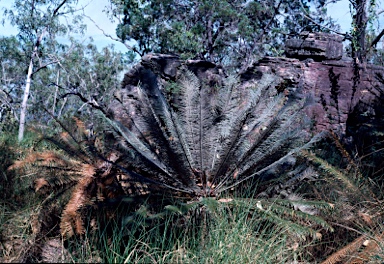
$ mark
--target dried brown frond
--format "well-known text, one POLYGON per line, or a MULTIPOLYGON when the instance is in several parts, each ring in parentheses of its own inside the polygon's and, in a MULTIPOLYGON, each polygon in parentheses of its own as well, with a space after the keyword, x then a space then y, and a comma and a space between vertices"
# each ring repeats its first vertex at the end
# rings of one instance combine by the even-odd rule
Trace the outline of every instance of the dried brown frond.
POLYGON ((85 134, 86 129, 85 125, 83 121, 76 117, 73 117, 74 122, 75 120, 76 127, 79 133, 85 134))
POLYGON ((59 136, 62 141, 66 143, 70 143, 71 142, 69 141, 73 139, 68 132, 64 131, 65 132, 61 132, 59 136))
POLYGON ((15 163, 9 167, 8 170, 22 169, 32 164, 37 163, 38 166, 48 166, 53 164, 57 166, 63 166, 61 167, 70 166, 77 162, 73 160, 71 160, 67 161, 67 160, 63 158, 63 156, 53 151, 46 151, 42 152, 33 152, 27 155, 24 159, 13 162, 15 163))
POLYGON ((36 153, 31 152, 26 155, 26 157, 21 160, 14 161, 12 165, 8 167, 8 171, 19 169, 23 169, 29 165, 30 165, 35 162, 37 158, 36 153))
MULTIPOLYGON (((354 175, 356 179, 366 181, 366 177, 363 176, 359 167, 356 163, 351 157, 348 152, 342 144, 339 139, 339 138, 334 131, 330 130, 329 129, 329 133, 332 139, 343 158, 347 160, 348 163, 346 168, 346 172, 350 172, 353 167, 354 171, 354 175)), ((369 187, 365 190, 368 191, 370 196, 373 198, 377 197, 376 196, 369 187)))
POLYGON ((80 209, 87 205, 92 204, 91 199, 94 195, 95 189, 94 183, 95 184, 94 178, 95 168, 90 165, 86 164, 83 167, 84 177, 81 178, 75 188, 70 199, 63 212, 61 221, 60 225, 61 233, 63 237, 70 237, 76 234, 80 235, 85 233, 85 229, 81 214, 80 209))
POLYGON ((90 178, 94 177, 96 172, 96 168, 93 165, 89 164, 82 164, 81 168, 79 169, 79 173, 81 173, 81 175, 85 178, 90 178))
POLYGON ((367 225, 372 226, 373 226, 374 222, 373 221, 373 216, 370 215, 370 214, 363 212, 359 211, 358 214, 358 215, 367 225))
POLYGON ((384 237, 384 233, 377 235, 374 238, 370 239, 366 239, 363 244, 364 248, 358 255, 354 257, 345 264, 362 264, 367 262, 371 256, 372 256, 377 253, 380 248, 380 241, 381 243, 384 237))
POLYGON ((44 178, 39 178, 35 180, 34 183, 35 192, 37 192, 41 189, 45 187, 49 187, 50 185, 46 179, 44 178))
POLYGON ((117 153, 113 152, 109 154, 107 158, 108 161, 105 161, 101 160, 96 163, 99 170, 104 172, 101 174, 101 178, 103 178, 110 175, 113 165, 112 163, 116 161, 121 156, 117 153))
POLYGON ((29 163, 24 161, 25 160, 19 160, 17 161, 16 161, 9 167, 8 168, 9 171, 22 168, 26 166, 29 163))
POLYGON ((347 189, 347 190, 351 190, 352 192, 357 194, 361 194, 362 192, 352 179, 342 171, 338 168, 330 164, 325 160, 319 157, 310 151, 304 150, 301 153, 302 156, 315 166, 317 167, 326 174, 338 180, 344 184, 347 189))
POLYGON ((79 163, 74 160, 68 160, 62 155, 56 152, 52 151, 48 151, 40 153, 39 161, 41 165, 48 165, 51 163, 56 165, 57 166, 72 166, 77 163, 79 163))
POLYGON ((106 152, 104 146, 108 142, 104 142, 102 138, 90 136, 83 121, 77 118, 73 118, 71 124, 67 127, 60 123, 64 131, 52 137, 42 137, 46 140, 56 146, 60 150, 44 151, 40 151, 32 150, 21 160, 15 162, 8 170, 20 169, 25 170, 28 176, 32 171, 34 175, 40 174, 39 176, 31 178, 33 182, 35 191, 43 194, 47 191, 60 191, 59 196, 70 190, 70 198, 67 204, 61 214, 60 232, 65 237, 69 237, 73 235, 82 235, 85 231, 85 227, 83 219, 86 207, 95 203, 117 198, 124 194, 121 184, 117 179, 117 175, 121 173, 113 164, 118 161, 122 154, 116 150, 106 152))
POLYGON ((341 249, 334 253, 330 256, 324 261, 320 264, 334 264, 339 262, 354 253, 362 247, 364 242, 367 238, 365 235, 361 235, 353 241, 341 249))
POLYGON ((357 172, 359 177, 361 177, 362 176, 360 171, 358 167, 351 157, 350 156, 346 149, 344 148, 335 132, 333 130, 329 130, 331 137, 333 140, 337 148, 341 154, 348 162, 347 171, 349 171, 352 166, 356 171, 356 174, 357 172))
POLYGON ((150 193, 150 187, 148 184, 135 181, 130 175, 126 174, 117 174, 117 179, 125 194, 128 195, 146 195, 150 193))

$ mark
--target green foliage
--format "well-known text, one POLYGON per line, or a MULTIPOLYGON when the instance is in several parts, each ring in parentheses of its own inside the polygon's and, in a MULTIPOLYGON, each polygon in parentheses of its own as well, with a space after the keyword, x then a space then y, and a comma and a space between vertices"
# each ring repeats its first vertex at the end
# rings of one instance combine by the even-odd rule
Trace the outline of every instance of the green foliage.
POLYGON ((70 95, 80 94, 85 98, 91 100, 95 97, 100 105, 107 107, 112 98, 115 91, 120 85, 122 74, 131 62, 127 54, 115 51, 113 46, 105 47, 99 52, 95 45, 91 43, 86 46, 76 41, 72 41, 71 46, 66 47, 62 53, 63 59, 60 64, 51 68, 50 77, 47 83, 42 84, 42 88, 48 87, 55 90, 55 93, 45 99, 41 102, 51 113, 59 118, 63 115, 69 117, 75 114, 88 118, 93 117, 92 110, 83 102, 76 97, 70 95))
POLYGON ((383 49, 377 48, 377 44, 381 41, 384 31, 381 27, 380 15, 382 14, 379 7, 379 2, 375 0, 366 1, 364 0, 350 0, 350 9, 352 21, 350 32, 350 39, 351 43, 349 49, 352 57, 359 60, 356 62, 366 62, 383 65, 381 55, 383 49))
POLYGON ((334 22, 326 16, 325 2, 317 1, 313 4, 308 1, 300 2, 284 1, 228 1, 222 0, 208 1, 204 0, 196 1, 184 1, 172 0, 162 1, 154 0, 146 1, 127 0, 123 1, 111 1, 113 6, 108 12, 113 17, 118 18, 119 24, 116 31, 119 38, 123 41, 134 41, 133 50, 142 56, 148 52, 175 53, 186 59, 195 58, 205 59, 228 66, 236 67, 245 66, 265 54, 266 44, 276 48, 283 43, 286 35, 295 35, 302 31, 322 31, 320 24, 332 27, 334 22), (307 19, 303 14, 312 17, 312 21, 307 19))
POLYGON ((0 160, 0 170, 1 174, 0 177, 0 192, 3 199, 8 198, 13 192, 11 188, 13 184, 13 180, 14 174, 6 170, 13 162, 17 157, 17 149, 15 148, 16 144, 15 138, 3 132, 0 137, 0 152, 2 153, 2 157, 0 160))
MULTIPOLYGON (((189 212, 193 206, 198 212, 209 217, 197 223, 193 215, 180 214, 172 209, 160 215, 153 217, 152 224, 148 225, 148 215, 144 205, 134 217, 130 216, 130 222, 124 221, 122 227, 117 220, 107 223, 113 231, 112 236, 108 236, 107 228, 94 231, 88 230, 87 239, 82 242, 74 240, 70 242, 69 250, 74 260, 82 262, 90 259, 107 262, 162 263, 204 263, 208 262, 221 263, 240 262, 244 263, 256 261, 262 263, 269 263, 284 262, 290 260, 301 254, 301 249, 294 248, 294 241, 290 239, 286 232, 288 229, 282 228, 263 222, 264 217, 254 213, 251 205, 245 202, 240 206, 231 206, 225 202, 220 202, 209 198, 196 202, 194 206, 187 205, 189 212)), ((124 213, 120 212, 119 217, 125 218, 124 213)))
POLYGON ((64 2, 59 0, 55 0, 47 2, 45 1, 37 1, 37 2, 29 0, 27 1, 15 0, 11 9, 5 9, 3 19, 8 19, 12 26, 17 26, 19 31, 18 38, 27 45, 25 49, 30 49, 27 53, 31 54, 34 44, 37 39, 39 34, 46 30, 48 34, 54 38, 45 38, 46 45, 44 49, 50 48, 55 42, 55 36, 61 36, 66 34, 70 31, 77 33, 81 33, 85 29, 84 25, 80 23, 81 19, 80 15, 72 16, 67 25, 59 21, 60 15, 67 14, 74 14, 75 10, 76 0, 69 0, 64 2))
POLYGON ((18 175, 13 171, 8 169, 14 162, 16 160, 24 157, 28 151, 38 140, 37 134, 33 131, 27 131, 26 135, 23 141, 19 143, 13 131, 9 132, 4 132, 0 133, 0 153, 2 153, 0 160, 0 201, 6 201, 11 204, 15 203, 16 204, 25 202, 27 198, 22 196, 29 192, 29 184, 32 183, 28 180, 23 180, 23 175, 18 175))
POLYGON ((87 118, 92 118, 92 111, 82 102, 69 95, 80 92, 85 98, 98 98, 99 102, 107 105, 115 88, 120 86, 121 73, 133 59, 131 53, 123 54, 115 51, 112 46, 107 47, 100 51, 91 43, 85 45, 72 38, 73 34, 84 34, 85 26, 82 22, 82 17, 79 13, 78 1, 17 1, 13 2, 12 8, 4 10, 3 23, 6 19, 14 26, 18 27, 18 34, 14 37, 1 37, 0 61, 2 68, 0 75, 0 129, 2 130, 10 128, 20 122, 19 115, 28 109, 27 123, 31 125, 35 121, 49 126, 53 116, 64 119, 78 113, 87 118), (27 73, 29 69, 32 70, 30 77, 31 81, 31 88, 27 97, 23 92, 26 88, 27 73), (21 99, 28 100, 28 108, 21 108, 21 99), (69 39, 68 44, 59 43, 59 37, 69 39))
MULTIPOLYGON (((128 54, 123 54, 114 50, 112 46, 104 48, 100 51, 91 43, 86 46, 73 40, 69 46, 62 45, 60 49, 54 51, 55 57, 60 63, 49 65, 33 74, 33 88, 30 93, 29 122, 37 121, 41 124, 48 124, 52 121, 51 115, 61 118, 71 117, 75 114, 84 116, 84 118, 92 118, 93 114, 90 108, 71 94, 80 93, 86 98, 97 98, 100 104, 108 105, 116 88, 120 87, 120 81, 122 77, 122 73, 127 67, 131 61, 128 54)), ((3 69, 0 73, 0 131, 10 131, 17 126, 21 98, 26 76, 26 66, 28 55, 23 51, 21 42, 14 37, 0 39, 2 44, 0 62, 3 69)))
POLYGON ((18 109, 19 105, 15 102, 16 98, 20 98, 25 79, 25 69, 23 66, 26 60, 25 55, 22 51, 20 42, 14 37, 0 37, 0 62, 2 69, 0 73, 0 132, 9 132, 17 126, 18 116, 18 109))

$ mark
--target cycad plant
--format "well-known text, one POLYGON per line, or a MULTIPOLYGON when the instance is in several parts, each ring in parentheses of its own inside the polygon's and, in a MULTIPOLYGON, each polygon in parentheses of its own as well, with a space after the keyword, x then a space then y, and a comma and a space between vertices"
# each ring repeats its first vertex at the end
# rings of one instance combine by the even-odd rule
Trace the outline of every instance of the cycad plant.
POLYGON ((148 185, 152 192, 161 191, 179 199, 184 198, 188 208, 197 203, 204 207, 213 199, 239 207, 244 201, 238 193, 252 193, 254 205, 252 210, 270 221, 280 224, 292 223, 291 230, 298 230, 293 223, 316 223, 313 228, 301 229, 301 237, 308 235, 318 236, 315 226, 320 226, 331 229, 325 222, 310 213, 298 212, 295 205, 307 203, 308 207, 323 207, 331 208, 330 204, 306 201, 302 199, 288 200, 269 200, 256 195, 267 189, 256 186, 262 186, 261 182, 270 182, 284 176, 286 180, 303 173, 305 165, 297 169, 296 158, 297 154, 322 138, 324 134, 310 135, 309 130, 311 121, 306 118, 303 109, 311 100, 299 99, 287 91, 279 93, 276 88, 282 81, 274 75, 264 74, 261 79, 241 83, 237 78, 229 76, 219 85, 212 87, 186 68, 181 68, 175 82, 165 84, 154 75, 148 74, 147 79, 121 94, 115 104, 121 104, 114 116, 103 113, 119 143, 119 152, 124 153, 116 163, 134 178, 148 185), (175 92, 170 95, 169 90, 175 92))
POLYGON ((69 190, 71 191, 69 201, 64 209, 62 214, 60 228, 63 235, 83 234, 85 231, 85 225, 80 210, 88 206, 95 204, 96 201, 102 201, 120 196, 124 193, 121 186, 116 180, 120 172, 110 164, 118 158, 117 153, 104 146, 108 142, 92 136, 86 128, 85 123, 75 117, 67 126, 59 122, 63 132, 54 136, 42 136, 38 143, 43 142, 50 142, 55 148, 47 149, 43 150, 41 149, 30 152, 24 159, 15 162, 8 170, 23 169, 28 171, 30 175, 38 175, 33 179, 35 191, 40 193, 47 194, 53 190, 62 194, 69 190))
MULTIPOLYGON (((61 126, 66 129, 60 136, 47 138, 63 151, 59 152, 33 153, 23 161, 18 162, 12 167, 21 167, 30 162, 57 173, 49 176, 36 179, 36 189, 74 183, 75 188, 61 218, 61 230, 63 235, 81 234, 85 232, 81 209, 107 199, 137 194, 138 189, 140 193, 153 194, 158 193, 182 201, 184 205, 200 203, 204 208, 212 199, 235 206, 241 205, 241 198, 226 200, 223 194, 239 193, 246 188, 256 188, 258 182, 269 181, 282 176, 293 177, 289 173, 295 166, 297 154, 322 138, 322 133, 312 137, 309 132, 310 121, 305 117, 303 109, 307 100, 299 100, 288 93, 279 93, 275 87, 281 82, 277 77, 265 73, 261 79, 243 83, 232 77, 226 77, 222 84, 213 87, 197 78, 195 74, 184 67, 179 73, 174 83, 163 84, 154 74, 149 74, 148 81, 136 84, 125 96, 117 96, 116 104, 120 104, 120 113, 111 113, 98 106, 96 102, 88 102, 98 109, 103 121, 107 123, 106 132, 102 139, 88 136, 84 124, 76 119, 76 125, 71 127, 61 126), (170 84, 173 88, 174 94, 166 93, 170 84)), ((297 200, 291 202, 282 200, 270 201, 258 197, 252 210, 260 212, 268 219, 279 224, 286 224, 299 219, 299 223, 315 222, 319 226, 331 229, 324 221, 310 214, 295 211, 293 207, 301 202, 297 200)), ((306 234, 318 235, 312 226, 306 234)), ((311 206, 324 207, 324 204, 311 203, 311 206)), ((250 193, 257 194, 259 190, 255 189, 250 193)))
POLYGON ((176 83, 179 93, 172 97, 166 96, 163 87, 157 82, 142 83, 135 87, 130 96, 120 100, 129 122, 116 118, 106 117, 113 130, 115 137, 119 139, 120 152, 126 152, 124 164, 130 164, 137 178, 167 190, 185 194, 192 197, 218 197, 223 191, 230 190, 247 182, 278 176, 293 166, 295 153, 310 146, 313 142, 319 139, 321 135, 311 138, 305 129, 309 122, 303 113, 304 100, 289 100, 284 93, 278 94, 275 88, 278 82, 275 76, 264 74, 262 79, 243 85, 234 78, 228 77, 222 87, 209 87, 202 82, 191 72, 185 69, 181 73, 176 83))

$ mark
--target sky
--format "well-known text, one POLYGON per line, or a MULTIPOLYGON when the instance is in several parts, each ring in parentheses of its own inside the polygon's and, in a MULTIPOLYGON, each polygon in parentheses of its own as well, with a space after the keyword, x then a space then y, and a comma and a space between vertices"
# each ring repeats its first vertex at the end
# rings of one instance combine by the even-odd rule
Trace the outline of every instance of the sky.
POLYGON ((349 5, 349 1, 347 0, 342 0, 335 3, 330 3, 327 8, 327 12, 328 16, 332 17, 335 21, 337 23, 340 25, 342 33, 349 32, 349 30, 351 26, 352 19, 350 13, 349 5))
MULTIPOLYGON (((85 14, 91 17, 98 25, 101 29, 115 37, 116 22, 112 23, 103 11, 109 2, 108 0, 79 0, 79 5, 86 5, 85 14)), ((345 33, 349 30, 351 23, 351 18, 349 10, 349 0, 341 0, 334 4, 330 4, 328 7, 328 15, 332 17, 341 27, 341 32, 345 33)), ((100 49, 110 44, 114 44, 116 50, 126 52, 127 48, 121 43, 112 40, 103 35, 103 33, 88 19, 84 16, 84 21, 87 25, 87 31, 85 36, 77 36, 81 39, 85 39, 92 37, 96 46, 100 49)), ((0 36, 17 35, 17 29, 12 27, 8 22, 4 26, 0 24, 0 36)), ((12 6, 13 0, 0 0, 0 16, 2 16, 3 8, 9 8, 12 6)))
MULTIPOLYGON (((107 16, 103 11, 108 3, 108 0, 79 0, 78 5, 85 6, 84 13, 93 19, 98 25, 101 28, 107 33, 116 38, 115 30, 118 23, 113 23, 109 20, 107 16)), ((80 39, 87 39, 90 37, 92 37, 96 46, 100 49, 111 44, 115 44, 115 49, 124 52, 128 50, 123 44, 106 37, 88 18, 84 17, 83 21, 87 26, 87 30, 84 36, 76 36, 80 39)), ((8 36, 17 34, 17 29, 13 27, 7 22, 4 26, 0 24, 0 36, 8 36)), ((0 0, 0 17, 2 17, 3 12, 3 8, 11 8, 13 0, 0 0)))
MULTIPOLYGON (((109 34, 115 38, 117 38, 115 33, 118 22, 112 23, 107 16, 103 11, 108 3, 108 0, 79 0, 79 4, 85 3, 89 3, 84 12, 96 22, 99 27, 109 34)), ((92 37, 95 43, 99 48, 104 47, 110 44, 114 44, 116 49, 125 52, 128 50, 122 43, 112 40, 104 35, 88 18, 84 18, 84 20, 87 24, 87 28, 86 37, 92 37)))

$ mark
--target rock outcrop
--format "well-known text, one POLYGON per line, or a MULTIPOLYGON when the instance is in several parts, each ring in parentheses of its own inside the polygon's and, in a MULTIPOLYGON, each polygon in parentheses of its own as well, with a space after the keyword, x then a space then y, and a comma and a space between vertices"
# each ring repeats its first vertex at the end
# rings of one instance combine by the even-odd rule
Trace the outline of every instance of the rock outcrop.
MULTIPOLYGON (((360 101, 368 103, 374 98, 374 87, 380 83, 375 79, 375 74, 383 71, 382 67, 371 65, 354 65, 353 61, 348 59, 340 60, 327 60, 319 62, 309 59, 303 61, 295 58, 280 58, 266 57, 248 70, 258 74, 262 73, 273 73, 281 77, 285 80, 287 86, 298 90, 304 96, 313 96, 314 103, 306 109, 307 113, 316 123, 316 128, 318 131, 331 128, 342 133, 345 133, 345 125, 349 114, 360 101)), ((253 75, 248 72, 246 75, 253 75)))
POLYGON ((300 34, 300 38, 294 39, 288 39, 285 44, 285 52, 287 57, 296 58, 311 58, 316 61, 331 60, 338 60, 342 58, 343 52, 343 45, 342 43, 343 37, 338 35, 323 33, 312 33, 304 32, 300 34))
POLYGON ((109 110, 114 116, 118 120, 123 123, 126 127, 131 128, 130 124, 131 116, 135 115, 135 107, 130 104, 130 99, 134 98, 137 94, 137 87, 139 84, 146 89, 152 89, 159 86, 160 83, 165 87, 167 83, 171 83, 177 79, 180 73, 180 69, 183 67, 191 71, 204 83, 211 87, 220 86, 223 80, 226 76, 222 67, 207 61, 197 60, 181 60, 178 56, 159 54, 150 54, 143 57, 140 63, 135 66, 127 73, 126 73, 122 82, 122 89, 116 91, 114 95, 118 103, 112 102, 109 110))
POLYGON ((288 58, 284 58, 268 57, 264 58, 248 69, 247 75, 252 75, 251 72, 264 73, 273 73, 283 78, 288 86, 298 89, 302 96, 313 95, 314 103, 307 107, 306 112, 315 122, 317 131, 330 128, 344 135, 345 132, 348 115, 355 107, 360 102, 369 104, 378 94, 374 87, 381 85, 376 78, 377 74, 383 72, 384 68, 379 66, 368 64, 357 64, 350 58, 342 58, 342 37, 333 34, 319 33, 302 33, 300 39, 292 39, 287 41, 286 46, 286 54, 288 58))
MULTIPOLYGON (((287 56, 283 58, 271 57, 266 57, 256 63, 240 74, 240 80, 244 83, 262 78, 263 74, 271 73, 280 77, 281 83, 277 85, 283 91, 298 94, 299 97, 312 97, 312 102, 305 110, 308 116, 315 121, 315 130, 319 131, 330 128, 344 135, 348 115, 358 102, 369 103, 375 96, 374 87, 380 84, 375 77, 376 73, 383 72, 383 68, 375 65, 356 64, 349 58, 342 58, 342 38, 331 34, 320 33, 318 34, 302 34, 300 39, 288 40, 286 44, 287 56)), ((151 54, 144 57, 140 63, 125 75, 122 85, 122 89, 116 93, 117 100, 124 101, 126 97, 134 96, 132 92, 138 83, 145 85, 152 83, 173 81, 178 77, 180 67, 184 66, 196 74, 199 79, 213 87, 220 84, 226 76, 223 68, 210 62, 190 60, 184 61, 176 56, 156 54, 151 54)), ((112 113, 124 113, 117 119, 126 120, 128 112, 121 109, 116 109, 117 106, 112 105, 112 113)))

